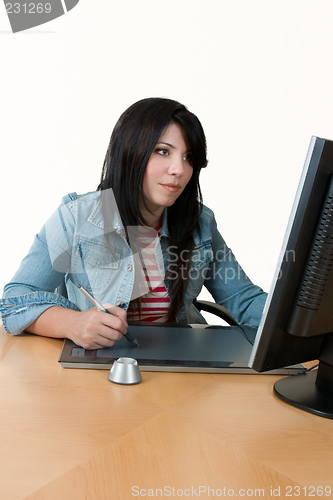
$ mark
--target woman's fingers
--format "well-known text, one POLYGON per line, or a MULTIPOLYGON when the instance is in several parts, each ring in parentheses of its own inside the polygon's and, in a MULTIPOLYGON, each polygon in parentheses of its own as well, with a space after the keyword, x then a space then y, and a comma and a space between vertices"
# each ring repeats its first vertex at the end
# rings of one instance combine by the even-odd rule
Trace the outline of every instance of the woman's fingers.
POLYGON ((78 345, 87 349, 93 349, 113 346, 116 341, 121 339, 123 335, 127 332, 126 312, 116 307, 115 310, 119 315, 109 314, 105 312, 92 308, 86 311, 81 312, 79 320, 75 326, 75 329, 72 340, 78 345))
POLYGON ((108 303, 102 305, 109 310, 110 313, 115 316, 119 317, 123 321, 126 326, 126 328, 128 327, 127 318, 127 311, 121 308, 108 303))

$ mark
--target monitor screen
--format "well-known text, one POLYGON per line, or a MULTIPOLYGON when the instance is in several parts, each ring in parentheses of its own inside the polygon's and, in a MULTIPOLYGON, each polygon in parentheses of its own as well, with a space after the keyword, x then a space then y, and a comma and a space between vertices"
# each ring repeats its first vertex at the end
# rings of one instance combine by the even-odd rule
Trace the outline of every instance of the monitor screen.
POLYGON ((299 408, 327 418, 333 418, 333 141, 312 137, 289 221, 275 274, 249 361, 249 366, 259 372, 270 370, 291 364, 313 360, 319 360, 319 369, 279 380, 274 387, 275 393, 283 400, 299 408))

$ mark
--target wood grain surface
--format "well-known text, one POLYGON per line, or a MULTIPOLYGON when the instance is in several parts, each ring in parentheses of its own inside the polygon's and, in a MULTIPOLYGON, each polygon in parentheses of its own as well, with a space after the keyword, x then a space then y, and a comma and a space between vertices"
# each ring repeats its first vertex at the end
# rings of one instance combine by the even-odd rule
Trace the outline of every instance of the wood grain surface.
POLYGON ((124 500, 136 498, 292 498, 333 498, 333 421, 312 415, 285 404, 273 395, 273 384, 279 377, 271 375, 243 375, 142 372, 142 383, 132 386, 120 386, 107 381, 108 370, 63 369, 58 362, 62 341, 28 335, 13 338, 0 327, 0 500, 124 500))

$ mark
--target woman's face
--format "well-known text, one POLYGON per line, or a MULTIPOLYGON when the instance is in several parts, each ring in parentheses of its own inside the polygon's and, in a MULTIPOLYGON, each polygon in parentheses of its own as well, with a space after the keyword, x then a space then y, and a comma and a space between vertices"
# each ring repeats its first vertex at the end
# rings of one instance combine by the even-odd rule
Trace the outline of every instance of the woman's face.
POLYGON ((172 122, 161 136, 152 153, 148 161, 143 182, 143 191, 145 202, 149 209, 156 217, 160 217, 165 207, 171 206, 181 194, 192 176, 193 170, 191 159, 191 152, 186 134, 182 127, 176 123, 172 122))

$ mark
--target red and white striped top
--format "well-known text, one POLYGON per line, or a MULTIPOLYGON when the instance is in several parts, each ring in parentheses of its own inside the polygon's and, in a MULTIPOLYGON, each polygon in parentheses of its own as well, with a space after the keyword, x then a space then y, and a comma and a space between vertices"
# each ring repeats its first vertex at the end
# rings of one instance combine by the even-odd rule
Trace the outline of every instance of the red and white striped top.
POLYGON ((136 279, 143 279, 150 291, 140 297, 141 305, 141 311, 137 308, 135 302, 130 302, 126 317, 130 321, 163 322, 168 322, 168 312, 170 305, 170 300, 165 285, 158 268, 155 255, 155 249, 157 242, 157 231, 159 237, 159 231, 162 225, 161 221, 154 231, 146 227, 139 230, 136 240, 137 249, 140 256, 142 266, 141 273, 136 279))

